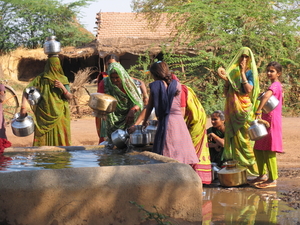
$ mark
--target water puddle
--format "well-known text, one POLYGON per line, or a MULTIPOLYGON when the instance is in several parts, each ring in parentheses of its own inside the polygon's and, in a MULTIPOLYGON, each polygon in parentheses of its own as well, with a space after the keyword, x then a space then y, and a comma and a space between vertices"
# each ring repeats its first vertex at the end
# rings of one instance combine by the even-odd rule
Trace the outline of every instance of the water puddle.
POLYGON ((282 200, 283 195, 276 190, 256 189, 249 186, 228 188, 222 187, 217 184, 216 185, 212 185, 203 188, 203 206, 202 210, 203 218, 203 224, 238 224, 257 225, 274 224, 279 225, 300 224, 300 209, 295 209, 289 206, 288 203, 282 200))
POLYGON ((162 163, 162 162, 150 158, 141 154, 132 153, 128 153, 124 154, 124 151, 118 150, 110 150, 103 149, 99 150, 77 150, 73 151, 51 152, 7 152, 0 156, 0 172, 9 172, 27 170, 57 169, 69 168, 84 167, 112 166, 121 165, 137 165, 158 163, 162 163))

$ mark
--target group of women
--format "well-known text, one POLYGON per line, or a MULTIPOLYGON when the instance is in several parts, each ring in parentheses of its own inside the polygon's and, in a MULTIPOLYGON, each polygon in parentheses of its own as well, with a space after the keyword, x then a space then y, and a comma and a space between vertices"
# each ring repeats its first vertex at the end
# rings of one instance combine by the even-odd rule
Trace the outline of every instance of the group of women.
MULTIPOLYGON (((225 80, 225 90, 226 100, 224 112, 216 110, 211 116, 213 127, 206 131, 206 115, 200 102, 191 88, 181 84, 175 75, 171 74, 167 64, 162 61, 154 62, 149 69, 154 81, 149 85, 150 89, 149 101, 144 110, 140 96, 133 99, 132 95, 138 95, 137 89, 130 88, 129 77, 125 70, 117 68, 124 68, 118 63, 111 63, 108 68, 108 77, 104 79, 106 93, 114 95, 109 89, 118 88, 127 99, 123 101, 126 105, 127 111, 122 113, 124 124, 119 126, 113 128, 127 129, 130 133, 134 131, 136 125, 141 124, 146 127, 147 121, 153 109, 159 122, 153 148, 153 152, 175 159, 192 167, 201 178, 204 184, 211 184, 211 161, 216 162, 220 167, 224 161, 237 160, 240 165, 247 167, 247 174, 258 177, 248 182, 258 188, 266 188, 276 186, 277 173, 276 152, 282 152, 281 123, 282 93, 281 85, 278 79, 282 72, 280 64, 273 62, 267 66, 267 75, 272 84, 259 102, 258 97, 260 93, 258 73, 253 53, 249 47, 242 47, 230 63, 226 70, 221 73, 225 80), (263 119, 269 122, 268 135, 255 143, 250 139, 248 132, 251 122, 256 119, 263 119), (269 114, 262 113, 262 108, 271 95, 275 95, 279 101, 279 106, 269 114), (135 119, 127 120, 128 116, 135 119), (139 100, 141 104, 133 101, 139 100)), ((107 120, 111 121, 122 108, 117 107, 116 111, 107 120)))
MULTIPOLYGON (((107 76, 101 77, 98 83, 98 92, 104 93, 114 96, 118 102, 115 112, 109 114, 105 120, 96 119, 98 134, 101 142, 108 136, 108 145, 113 145, 110 136, 116 129, 127 129, 129 133, 133 132, 136 125, 142 123, 145 128, 153 108, 158 121, 158 127, 153 146, 153 152, 175 159, 192 167, 201 178, 204 184, 211 184, 211 161, 216 162, 220 167, 225 160, 237 160, 241 165, 246 167, 249 174, 259 177, 249 182, 259 188, 276 187, 277 171, 276 152, 282 152, 281 123, 282 89, 279 80, 282 70, 280 64, 273 62, 267 66, 267 75, 272 84, 260 101, 256 100, 260 94, 258 73, 253 53, 248 47, 242 47, 225 70, 220 70, 220 74, 225 80, 225 89, 226 101, 224 114, 220 111, 216 111, 210 115, 213 127, 206 131, 206 114, 196 95, 190 87, 181 84, 175 75, 171 73, 167 64, 163 61, 154 62, 149 69, 154 81, 150 85, 150 98, 142 81, 131 78, 115 57, 107 58, 107 76), (250 139, 247 131, 252 121, 261 118, 271 123, 267 136, 254 144, 250 139), (265 103, 271 95, 275 95, 279 101, 279 107, 267 114, 263 114, 262 109, 265 103), (142 91, 137 87, 136 82, 140 82, 142 91)), ((66 146, 71 145, 70 132, 70 112, 68 102, 73 97, 70 91, 68 79, 64 74, 59 59, 57 55, 49 55, 47 61, 44 72, 31 81, 28 87, 34 86, 40 91, 42 98, 38 104, 31 106, 35 116, 35 126, 33 146, 66 146)), ((27 95, 24 90, 20 113, 20 117, 25 117, 27 113, 26 107, 27 95)), ((0 88, 0 103, 2 93, 0 88)))

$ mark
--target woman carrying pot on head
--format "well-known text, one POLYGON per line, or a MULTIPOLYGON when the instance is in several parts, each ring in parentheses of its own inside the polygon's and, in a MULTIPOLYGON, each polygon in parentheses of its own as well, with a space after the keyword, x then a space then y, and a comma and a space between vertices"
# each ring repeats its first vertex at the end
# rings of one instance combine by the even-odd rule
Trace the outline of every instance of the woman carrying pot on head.
POLYGON ((132 125, 139 115, 143 107, 143 102, 142 97, 138 90, 137 86, 135 85, 133 80, 128 74, 121 64, 116 62, 114 62, 109 65, 108 70, 108 75, 110 76, 104 78, 99 84, 98 92, 107 94, 112 96, 117 99, 118 103, 115 112, 109 113, 106 119, 106 129, 108 140, 108 147, 113 147, 111 135, 115 130, 120 129, 124 130, 128 128, 132 125))
MULTIPOLYGON (((44 72, 36 77, 33 81, 32 80, 26 88, 35 87, 40 92, 41 96, 39 102, 35 105, 30 105, 35 116, 34 121, 35 125, 33 146, 71 146, 70 119, 70 112, 68 100, 72 99, 73 96, 70 92, 69 82, 63 71, 60 61, 57 55, 49 55, 45 67, 44 72)), ((25 88, 23 93, 21 106, 20 117, 26 117, 27 115, 26 104, 28 95, 25 88)))
POLYGON ((222 75, 226 75, 227 77, 225 88, 226 101, 225 106, 225 139, 223 156, 224 160, 236 160, 243 166, 247 167, 247 172, 252 175, 257 175, 257 167, 253 150, 254 142, 250 140, 248 133, 249 123, 255 119, 254 113, 257 108, 259 103, 257 99, 259 92, 259 84, 258 73, 253 53, 249 47, 242 47, 238 52, 222 75))

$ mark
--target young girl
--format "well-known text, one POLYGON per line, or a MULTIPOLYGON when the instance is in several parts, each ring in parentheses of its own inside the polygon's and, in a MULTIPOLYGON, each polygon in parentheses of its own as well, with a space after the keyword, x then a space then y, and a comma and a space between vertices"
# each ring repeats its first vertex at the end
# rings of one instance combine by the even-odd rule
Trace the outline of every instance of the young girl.
POLYGON ((259 188, 263 188, 276 187, 277 183, 278 173, 276 157, 276 152, 281 153, 283 152, 282 143, 282 121, 281 117, 283 97, 283 93, 281 84, 279 78, 282 73, 282 66, 277 62, 270 62, 267 66, 267 76, 270 80, 272 84, 265 93, 260 102, 260 104, 256 112, 256 119, 261 118, 269 122, 270 126, 267 130, 268 130, 268 135, 261 139, 257 141, 254 146, 254 151, 258 167, 259 172, 259 176, 254 180, 250 181, 255 187, 259 188), (273 94, 279 101, 278 106, 272 111, 266 114, 262 112, 262 109, 265 104, 273 94), (267 177, 266 168, 268 172, 268 176, 267 177))
POLYGON ((211 161, 217 163, 218 167, 222 165, 222 156, 224 148, 224 143, 225 127, 224 123, 225 121, 225 117, 224 113, 220 110, 215 110, 211 115, 211 121, 212 125, 213 126, 208 129, 207 128, 208 143, 211 161))
POLYGON ((184 120, 183 113, 181 109, 181 94, 182 87, 180 83, 172 78, 168 65, 164 61, 159 61, 152 64, 150 70, 152 76, 155 82, 150 83, 150 95, 149 100, 144 117, 143 126, 147 127, 147 121, 154 107, 156 116, 158 119, 158 126, 155 137, 153 147, 153 152, 165 156, 178 160, 179 162, 191 165, 196 164, 199 162, 193 143, 186 124, 184 120))

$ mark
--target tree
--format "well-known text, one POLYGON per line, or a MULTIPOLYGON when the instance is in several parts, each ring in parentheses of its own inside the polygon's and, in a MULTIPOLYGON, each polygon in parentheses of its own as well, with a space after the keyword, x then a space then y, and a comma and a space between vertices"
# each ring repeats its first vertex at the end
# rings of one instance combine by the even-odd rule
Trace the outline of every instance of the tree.
MULTIPOLYGON (((296 84, 299 88, 299 23, 300 4, 295 0, 279 0, 275 1, 257 0, 246 1, 242 0, 183 0, 179 1, 173 0, 133 0, 132 3, 134 11, 144 14, 151 25, 160 20, 165 11, 168 15, 169 24, 175 24, 176 29, 176 35, 174 41, 194 47, 199 50, 196 61, 190 57, 184 57, 180 56, 174 57, 170 52, 166 52, 166 58, 171 64, 181 62, 188 68, 185 71, 187 78, 197 76, 200 84, 207 83, 207 86, 212 86, 217 91, 216 95, 217 99, 221 99, 222 82, 213 79, 215 72, 219 66, 226 66, 236 53, 239 48, 243 46, 247 46, 251 48, 255 55, 259 71, 263 73, 266 65, 271 61, 279 61, 285 68, 285 74, 289 79, 283 80, 289 85, 296 84)), ((211 99, 211 89, 209 90, 202 86, 195 86, 193 81, 193 84, 196 92, 203 97, 201 100, 211 99)), ((289 105, 300 98, 300 92, 297 98, 291 95, 289 105)), ((261 83, 262 89, 266 84, 266 80, 262 76, 261 83)), ((220 101, 218 107, 223 103, 220 101)), ((210 101, 207 105, 211 105, 210 101)))
POLYGON ((60 41, 63 46, 71 45, 76 46, 92 41, 94 37, 91 33, 87 32, 78 22, 75 15, 79 14, 78 8, 86 6, 90 2, 95 0, 80 0, 67 4, 62 4, 58 1, 54 0, 0 0, 0 27, 1 31, 0 44, 0 53, 4 53, 21 46, 32 49, 33 48, 43 47, 42 46, 47 36, 55 35, 60 41))

